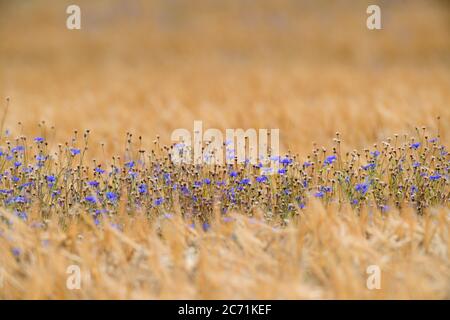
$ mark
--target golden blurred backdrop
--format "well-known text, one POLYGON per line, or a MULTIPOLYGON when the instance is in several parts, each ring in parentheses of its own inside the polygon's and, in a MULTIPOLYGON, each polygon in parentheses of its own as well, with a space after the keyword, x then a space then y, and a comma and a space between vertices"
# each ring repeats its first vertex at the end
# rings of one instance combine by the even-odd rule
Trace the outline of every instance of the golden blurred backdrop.
POLYGON ((450 113, 450 62, 449 7, 447 1, 358 1, 230 0, 226 1, 196 0, 127 1, 123 0, 69 1, 34 0, 30 1, 0 1, 0 98, 11 97, 11 104, 5 126, 15 135, 22 133, 31 135, 39 133, 38 123, 44 119, 48 127, 55 126, 54 136, 47 131, 48 139, 57 142, 68 141, 74 129, 90 129, 93 134, 92 154, 98 153, 100 142, 105 142, 108 155, 122 151, 127 130, 143 137, 147 147, 158 134, 165 143, 170 143, 170 133, 177 128, 192 129, 193 120, 202 120, 205 127, 224 128, 280 128, 282 149, 303 153, 309 151, 313 141, 328 147, 336 131, 341 132, 345 145, 351 149, 365 147, 395 133, 412 133, 415 126, 427 125, 435 133, 438 125, 435 117, 440 116, 440 133, 444 144, 448 141, 450 113), (66 25, 66 6, 75 3, 81 7, 81 30, 67 30, 66 25), (382 30, 368 30, 366 26, 368 4, 379 4, 382 15, 382 30))

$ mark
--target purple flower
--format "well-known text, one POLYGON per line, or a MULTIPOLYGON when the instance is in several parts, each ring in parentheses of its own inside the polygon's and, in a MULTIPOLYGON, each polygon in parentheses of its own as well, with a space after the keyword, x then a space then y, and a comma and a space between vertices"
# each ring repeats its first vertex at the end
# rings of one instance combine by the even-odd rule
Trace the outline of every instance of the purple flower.
POLYGON ((375 168, 376 166, 376 164, 374 163, 370 163, 361 167, 363 168, 363 169, 367 171, 367 170, 371 170, 375 168))
POLYGON ((239 182, 239 183, 243 185, 250 185, 251 183, 250 184, 250 180, 249 178, 245 178, 243 179, 239 182))
POLYGON ((193 187, 196 188, 200 188, 202 186, 202 182, 200 181, 195 181, 193 187))
POLYGON ((95 180, 91 180, 93 181, 90 181, 89 180, 88 185, 93 187, 97 187, 99 186, 99 182, 95 180))
POLYGON ((420 147, 421 143, 417 142, 413 143, 410 145, 411 148, 416 150, 417 149, 420 147))
POLYGON ((102 174, 106 171, 100 168, 101 167, 96 167, 94 170, 96 173, 102 174))
POLYGON ((13 153, 17 152, 21 152, 25 150, 25 147, 21 145, 15 147, 10 151, 13 153))
POLYGON ((46 177, 46 179, 49 184, 53 184, 56 180, 56 177, 52 175, 50 175, 46 177))
POLYGON ((318 198, 322 198, 325 194, 324 192, 320 191, 317 192, 313 195, 318 198))
POLYGON ((326 165, 330 165, 337 159, 336 155, 332 155, 325 158, 327 159, 324 160, 324 164, 326 165))
POLYGON ((81 150, 76 148, 71 148, 70 151, 73 157, 74 156, 80 154, 81 150))
POLYGON ((112 192, 106 192, 106 198, 110 201, 114 202, 116 201, 118 197, 116 193, 112 192))
POLYGON ((164 199, 160 197, 154 200, 154 205, 157 206, 161 205, 164 201, 164 199))
POLYGON ((45 139, 42 137, 35 137, 34 140, 36 143, 40 143, 44 142, 45 139))
POLYGON ((139 185, 138 189, 139 193, 144 194, 142 193, 147 193, 148 189, 146 184, 142 184, 140 185, 139 185))
POLYGON ((259 183, 267 182, 268 180, 267 176, 263 175, 256 177, 256 181, 259 183))
POLYGON ((293 160, 288 158, 289 157, 286 157, 282 159, 281 158, 280 163, 281 163, 285 166, 286 166, 292 163, 293 160))
POLYGON ((135 162, 134 161, 130 161, 126 163, 125 162, 125 166, 129 168, 133 168, 135 166, 135 162))
POLYGON ((203 230, 203 231, 207 232, 210 228, 210 225, 206 222, 204 222, 202 226, 203 230))
POLYGON ((363 195, 365 195, 367 192, 369 188, 369 184, 365 183, 361 183, 356 185, 355 190, 363 195))
POLYGON ((96 199, 94 196, 87 196, 86 198, 85 196, 85 200, 91 203, 94 203, 95 204, 97 200, 96 199))
POLYGON ((376 150, 372 152, 371 151, 371 155, 375 158, 377 158, 380 154, 381 153, 377 150, 376 150))
POLYGON ((21 253, 21 249, 16 247, 14 248, 12 248, 12 252, 13 256, 18 257, 19 257, 21 253))
POLYGON ((438 174, 435 174, 431 176, 429 176, 429 178, 431 181, 435 181, 439 180, 442 176, 441 175, 437 173, 438 174))

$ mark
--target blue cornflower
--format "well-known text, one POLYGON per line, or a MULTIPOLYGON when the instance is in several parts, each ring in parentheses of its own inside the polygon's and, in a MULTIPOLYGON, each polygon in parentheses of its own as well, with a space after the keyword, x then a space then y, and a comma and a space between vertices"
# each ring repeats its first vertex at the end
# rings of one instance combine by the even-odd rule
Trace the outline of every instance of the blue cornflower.
POLYGON ((22 172, 27 173, 29 173, 33 171, 33 167, 29 166, 30 167, 24 167, 22 168, 22 172))
POLYGON ((250 180, 249 178, 245 178, 243 179, 239 182, 239 183, 243 185, 250 185, 251 183, 250 184, 250 180))
POLYGON ((360 183, 355 186, 355 190, 363 195, 365 195, 367 192, 369 188, 369 184, 365 183, 360 183))
POLYGON ((204 222, 202 226, 204 232, 205 230, 205 232, 208 231, 210 229, 210 225, 206 222, 204 222))
POLYGON ((14 247, 13 249, 12 247, 12 252, 13 256, 18 257, 19 257, 21 253, 21 249, 16 247, 14 247))
POLYGON ((116 193, 112 192, 106 192, 106 198, 111 201, 113 202, 117 200, 118 197, 116 193))
POLYGON ((17 161, 13 163, 15 164, 14 165, 16 168, 21 166, 23 164, 19 161, 17 161))
POLYGON ((332 191, 332 187, 326 186, 322 186, 321 189, 321 191, 326 192, 330 192, 332 191))
POLYGON ((70 151, 73 157, 74 156, 80 154, 81 150, 76 148, 71 148, 70 151))
POLYGON ((135 162, 134 161, 130 161, 126 163, 125 162, 125 166, 129 168, 133 168, 135 166, 135 162))
POLYGON ((25 147, 21 145, 15 147, 10 151, 13 153, 17 152, 21 152, 25 150, 25 147))
POLYGON ((412 187, 411 185, 411 189, 410 193, 411 195, 415 194, 418 190, 418 188, 417 187, 413 185, 412 187))
POLYGON ((280 156, 272 156, 271 155, 270 160, 275 161, 280 161, 280 156))
POLYGON ((163 177, 167 186, 168 185, 171 183, 171 178, 170 173, 164 173, 163 177))
POLYGON ((106 214, 108 211, 105 209, 96 209, 94 213, 95 218, 96 217, 102 214, 106 214))
POLYGON ((157 206, 161 205, 164 201, 164 199, 160 197, 154 200, 154 205, 157 206))
POLYGON ((375 168, 376 166, 376 164, 374 163, 370 163, 361 167, 363 168, 363 169, 367 171, 367 170, 371 170, 375 168))
POLYGON ((303 164, 304 167, 309 167, 313 164, 311 162, 307 161, 306 160, 303 164))
POLYGON ((436 173, 436 174, 429 176, 429 178, 432 182, 433 181, 439 180, 442 176, 440 174, 436 173))
POLYGON ((7 204, 12 203, 24 203, 29 202, 29 199, 25 198, 27 197, 21 196, 15 196, 17 197, 13 197, 6 200, 7 204))
POLYGON ((11 179, 13 182, 17 182, 20 181, 20 178, 16 176, 12 176, 11 179))
POLYGON ((94 170, 96 173, 102 174, 106 171, 100 168, 101 167, 96 167, 94 170))
POLYGON ((380 151, 376 150, 372 152, 371 151, 371 155, 375 158, 376 158, 380 155, 380 151))
POLYGON ((85 200, 91 203, 96 203, 97 200, 96 199, 94 196, 89 196, 85 197, 85 200))
POLYGON ((278 174, 282 175, 286 173, 287 172, 286 168, 282 168, 278 170, 278 174))
POLYGON ((238 173, 235 171, 231 171, 233 172, 230 172, 229 176, 230 174, 230 177, 237 177, 238 173))
POLYGON ((196 188, 200 188, 202 186, 202 182, 200 181, 195 181, 193 187, 196 188))
POLYGON ((289 157, 286 157, 282 159, 281 158, 280 163, 281 163, 285 166, 286 166, 292 163, 293 160, 288 158, 289 157))
POLYGON ((139 194, 140 193, 142 194, 147 192, 148 190, 147 185, 145 184, 140 184, 138 187, 139 194))
POLYGON ((203 181, 206 185, 210 185, 211 181, 209 178, 205 178, 203 181))
POLYGON ((409 146, 413 149, 418 149, 420 147, 421 143, 417 142, 413 143, 409 146))
POLYGON ((188 187, 184 186, 183 187, 182 185, 181 190, 183 194, 184 195, 186 196, 190 194, 188 187))
POLYGON ((34 140, 36 143, 40 143, 44 142, 45 139, 42 137, 35 137, 34 140))
POLYGON ((318 198, 322 198, 325 194, 324 192, 320 191, 317 192, 313 195, 318 198))
POLYGON ((256 177, 256 181, 260 183, 267 182, 268 180, 267 176, 263 175, 256 177))
POLYGON ((59 190, 53 190, 52 193, 52 197, 55 197, 61 194, 61 191, 59 190))
POLYGON ((414 162, 412 166, 414 167, 412 168, 416 168, 421 166, 420 162, 416 162, 418 161, 414 162))
POLYGON ((45 155, 40 154, 36 156, 36 160, 38 161, 42 161, 41 162, 46 160, 48 158, 44 156, 45 155))
POLYGON ((50 175, 46 177, 46 179, 49 184, 53 184, 56 180, 56 177, 54 175, 50 175))
POLYGON ((336 155, 332 155, 325 158, 327 159, 324 160, 324 164, 326 165, 330 165, 331 164, 337 159, 336 155))
POLYGON ((93 181, 90 181, 89 180, 88 185, 93 187, 97 187, 99 186, 99 182, 95 180, 91 180, 93 181))

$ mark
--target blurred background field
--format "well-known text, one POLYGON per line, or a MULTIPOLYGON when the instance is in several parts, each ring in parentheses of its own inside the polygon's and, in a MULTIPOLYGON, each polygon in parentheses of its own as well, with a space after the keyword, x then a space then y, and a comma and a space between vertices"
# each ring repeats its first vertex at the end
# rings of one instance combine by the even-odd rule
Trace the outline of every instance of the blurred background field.
POLYGON ((446 143, 449 134, 450 102, 450 9, 447 1, 236 1, 195 1, 179 0, 157 1, 76 1, 82 12, 82 30, 66 30, 66 6, 74 1, 0 1, 0 97, 11 97, 11 109, 6 120, 6 127, 14 134, 37 134, 40 119, 56 127, 54 142, 67 141, 74 129, 91 129, 96 144, 91 144, 91 153, 96 154, 100 142, 105 142, 108 155, 122 150, 127 130, 143 137, 148 146, 157 134, 165 142, 170 142, 170 133, 177 128, 192 129, 193 120, 203 120, 205 128, 280 128, 282 149, 303 153, 309 151, 313 141, 325 146, 330 145, 335 132, 341 131, 345 145, 351 149, 365 147, 394 133, 411 133, 414 127, 425 125, 437 131, 436 116, 441 115, 441 140, 446 143), (369 31, 366 27, 366 7, 376 2, 382 9, 382 30, 369 31), (19 121, 24 125, 21 129, 16 125, 19 121))

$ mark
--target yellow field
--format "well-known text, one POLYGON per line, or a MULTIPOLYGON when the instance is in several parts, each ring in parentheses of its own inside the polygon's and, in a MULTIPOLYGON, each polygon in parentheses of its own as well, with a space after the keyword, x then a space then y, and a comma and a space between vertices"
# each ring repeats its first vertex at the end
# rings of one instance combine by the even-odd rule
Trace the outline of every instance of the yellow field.
MULTIPOLYGON (((66 7, 73 2, 36 0, 32 2, 0 1, 0 98, 11 97, 1 139, 1 151, 20 142, 16 137, 27 136, 27 145, 32 145, 34 136, 43 136, 48 143, 48 154, 59 154, 58 143, 71 145, 74 129, 80 138, 86 128, 90 130, 89 146, 85 155, 86 177, 92 178, 92 158, 107 168, 119 154, 121 167, 125 161, 126 133, 131 132, 134 138, 130 154, 137 156, 139 149, 150 150, 157 135, 163 144, 169 144, 171 132, 177 128, 192 130, 194 120, 201 120, 208 128, 279 128, 282 153, 292 152, 303 163, 315 143, 331 154, 336 132, 340 132, 342 152, 376 148, 395 134, 417 136, 416 128, 427 127, 428 138, 439 137, 439 145, 450 146, 450 11, 447 1, 387 1, 381 3, 383 30, 370 31, 366 27, 368 1, 205 1, 77 1, 82 11, 82 30, 66 30, 66 7)), ((54 214, 47 216, 39 202, 29 204, 27 221, 21 220, 7 204, 0 209, 0 299, 76 299, 80 298, 161 299, 283 299, 335 298, 342 299, 450 299, 450 227, 448 154, 443 154, 437 167, 429 157, 430 170, 447 170, 434 190, 440 200, 432 200, 422 215, 406 205, 396 210, 393 197, 388 199, 389 213, 363 206, 356 211, 350 204, 324 203, 313 197, 305 208, 282 223, 279 219, 267 219, 267 212, 254 206, 249 213, 230 211, 233 222, 224 223, 215 209, 207 233, 198 225, 193 230, 184 219, 188 210, 175 204, 166 214, 126 210, 124 201, 119 201, 117 213, 104 219, 121 225, 120 231, 106 223, 99 229, 82 206, 74 205, 64 217, 54 214), (381 268, 381 289, 370 290, 366 287, 367 267, 374 264, 381 268), (81 267, 81 289, 71 291, 66 284, 70 264, 81 267), (46 228, 33 228, 36 221, 45 221, 46 228), (11 246, 20 248, 20 254, 11 254, 11 246)), ((2 173, 1 188, 13 188, 2 173)), ((29 197, 38 197, 33 188, 29 197)))

